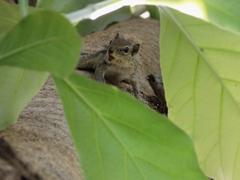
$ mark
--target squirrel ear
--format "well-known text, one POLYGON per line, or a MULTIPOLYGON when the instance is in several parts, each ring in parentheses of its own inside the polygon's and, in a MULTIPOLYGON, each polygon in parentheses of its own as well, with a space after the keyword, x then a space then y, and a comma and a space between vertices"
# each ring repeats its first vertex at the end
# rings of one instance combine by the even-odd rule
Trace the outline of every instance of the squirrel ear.
POLYGON ((112 39, 109 43, 110 46, 112 43, 112 39))
POLYGON ((121 34, 117 33, 114 39, 117 39, 121 36, 119 35, 121 34))
POLYGON ((140 44, 136 43, 138 44, 135 44, 133 45, 132 54, 133 55, 137 54, 140 48, 140 44))

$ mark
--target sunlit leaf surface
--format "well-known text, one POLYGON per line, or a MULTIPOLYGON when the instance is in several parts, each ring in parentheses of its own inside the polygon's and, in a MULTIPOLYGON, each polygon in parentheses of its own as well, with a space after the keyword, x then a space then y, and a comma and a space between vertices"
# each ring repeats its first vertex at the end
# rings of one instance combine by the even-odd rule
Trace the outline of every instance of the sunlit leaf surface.
POLYGON ((221 30, 214 26, 205 22, 166 8, 161 10, 161 35, 160 39, 161 49, 161 63, 169 111, 169 118, 176 124, 187 132, 193 139, 196 147, 199 161, 202 168, 208 176, 212 177, 217 180, 240 180, 240 147, 240 69, 240 37, 229 32, 221 30))

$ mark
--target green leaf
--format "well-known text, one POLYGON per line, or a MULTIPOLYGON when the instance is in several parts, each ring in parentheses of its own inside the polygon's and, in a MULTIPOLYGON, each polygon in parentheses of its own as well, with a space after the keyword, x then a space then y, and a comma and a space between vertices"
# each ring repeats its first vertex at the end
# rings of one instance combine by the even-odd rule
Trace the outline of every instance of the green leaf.
POLYGON ((0 130, 4 129, 5 128, 16 121, 19 115, 23 109, 32 98, 39 90, 42 86, 45 81, 46 81, 48 74, 46 73, 27 70, 24 70, 19 68, 7 67, 4 66, 0 67, 0 82, 1 86, 0 91, 0 130))
MULTIPOLYGON (((228 30, 240 33, 240 22, 238 17, 240 16, 240 4, 238 0, 182 0, 156 0, 134 1, 113 0, 103 1, 100 5, 96 7, 101 8, 112 3, 117 3, 119 8, 128 5, 143 5, 141 4, 160 6, 168 6, 190 15, 200 18, 213 23, 219 26, 228 30)), ((94 6, 89 8, 90 12, 97 10, 94 6)), ((94 1, 94 0, 89 3, 94 3, 101 2, 101 0, 94 1)), ((85 6, 76 6, 75 5, 76 9, 82 8, 85 6)), ((87 1, 80 2, 84 4, 88 4, 87 1)), ((58 0, 55 0, 51 2, 56 2, 56 5, 58 0)))
POLYGON ((113 12, 100 17, 95 20, 92 20, 88 19, 80 21, 77 25, 76 28, 81 35, 83 36, 93 32, 100 31, 107 27, 109 24, 114 23, 128 19, 132 16, 132 14, 130 8, 131 7, 124 7, 122 8, 117 10, 113 12))
POLYGON ((19 11, 17 7, 10 4, 2 0, 0 0, 0 38, 7 32, 19 21, 20 17, 19 11))
POLYGON ((142 104, 141 104, 128 95, 115 88, 100 84, 86 78, 73 74, 67 79, 62 80, 55 78, 58 90, 62 99, 67 119, 78 151, 79 151, 81 163, 87 180, 117 180, 130 179, 134 180, 147 179, 156 180, 160 179, 169 180, 177 180, 190 179, 199 180, 207 179, 202 173, 198 167, 196 157, 190 140, 185 134, 164 117, 142 104))
POLYGON ((240 32, 240 23, 239 19, 240 13, 239 8, 240 10, 240 4, 238 0, 203 0, 203 8, 205 11, 207 18, 210 22, 213 22, 221 27, 226 28, 226 29, 238 32, 240 32))
POLYGON ((42 8, 56 11, 60 12, 64 12, 65 13, 80 9, 86 7, 87 5, 103 1, 104 0, 66 0, 39 0, 38 7, 42 8))
POLYGON ((150 16, 152 19, 160 20, 160 16, 159 9, 157 6, 148 5, 146 8, 147 12, 148 10, 150 14, 150 16))
MULTIPOLYGON (((146 0, 144 3, 148 4, 157 5, 164 5, 173 8, 190 15, 203 19, 207 21, 215 24, 223 28, 227 29, 231 31, 240 32, 240 23, 239 19, 240 13, 239 8, 240 10, 240 4, 238 0, 184 0, 146 0)), ((139 1, 137 1, 133 3, 139 4, 143 3, 143 2, 139 1)), ((134 2, 129 2, 132 3, 134 2)))
MULTIPOLYGON (((240 13, 239 8, 240 10, 240 4, 238 0, 185 0, 147 0, 143 3, 168 6, 176 9, 187 14, 206 20, 226 29, 237 32, 240 32, 240 23, 239 19, 240 13)), ((141 3, 141 1, 138 2, 141 3)))
POLYGON ((169 109, 169 118, 176 124, 188 133, 194 141, 201 167, 207 175, 218 180, 240 180, 240 175, 239 169, 240 167, 240 133, 239 129, 240 125, 240 75, 239 71, 240 61, 240 37, 227 31, 222 30, 210 24, 205 22, 169 9, 161 10, 161 64, 166 91, 167 101, 169 109))
MULTIPOLYGON (((4 129, 9 125, 16 121, 19 115, 19 114, 26 105, 38 91, 47 78, 47 74, 45 73, 35 72, 11 67, 1 66, 0 69, 0 126, 0 130, 4 129)), ((0 1, 0 36, 4 35, 8 31, 19 21, 20 17, 17 7, 6 3, 4 1, 0 1)))
POLYGON ((79 55, 80 47, 80 38, 75 30, 69 22, 65 18, 58 14, 54 12, 44 11, 41 11, 31 14, 18 23, 0 42, 0 65, 4 65, 21 67, 30 69, 32 70, 47 71, 57 76, 62 77, 66 76, 72 72, 77 63, 79 55))
MULTIPOLYGON (((160 6, 158 5, 167 6, 173 8, 185 13, 205 20, 213 23, 223 28, 236 32, 240 32, 240 22, 238 18, 240 15, 240 4, 238 0, 179 0, 156 0, 134 1, 112 0, 105 1, 101 0, 82 1, 72 0, 65 1, 67 0, 41 0, 39 5, 40 7, 54 10, 64 12, 68 12, 86 7, 87 5, 101 2, 102 5, 96 6, 101 8, 112 3, 118 3, 119 8, 125 5, 143 5, 141 4, 160 6)), ((94 5, 89 10, 91 11, 86 11, 90 13, 97 10, 94 5)), ((155 13, 151 15, 156 15, 155 13)))

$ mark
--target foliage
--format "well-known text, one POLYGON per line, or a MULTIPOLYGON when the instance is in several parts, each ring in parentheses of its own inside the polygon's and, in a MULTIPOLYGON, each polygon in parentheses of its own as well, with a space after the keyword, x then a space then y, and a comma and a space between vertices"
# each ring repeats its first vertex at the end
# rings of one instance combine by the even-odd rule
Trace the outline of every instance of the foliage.
POLYGON ((237 170, 240 165, 240 162, 238 158, 240 131, 239 132, 240 123, 239 119, 240 115, 239 105, 240 101, 239 65, 240 37, 234 34, 225 31, 205 22, 168 9, 161 10, 161 22, 162 26, 161 35, 161 58, 164 81, 169 109, 169 118, 176 124, 187 132, 191 136, 195 143, 197 150, 198 156, 201 166, 208 175, 217 179, 239 179, 240 175, 237 170), (221 169, 221 171, 216 171, 216 169, 221 169))
POLYGON ((76 65, 77 63, 80 46, 79 47, 80 39, 70 23, 64 18, 58 14, 53 12, 45 11, 39 11, 29 15, 23 19, 10 31, 3 38, 0 43, 0 65, 16 66, 30 69, 35 70, 43 71, 47 71, 57 76, 61 76, 63 77, 69 74, 76 65))
POLYGON ((240 12, 239 10, 240 6, 239 2, 236 0, 227 0, 229 1, 223 0, 150 0, 146 3, 164 5, 171 7, 189 15, 197 17, 217 25, 218 26, 225 29, 235 32, 240 32, 240 22, 238 19, 240 12))
POLYGON ((146 10, 149 11, 151 19, 152 18, 153 19, 160 20, 160 16, 159 9, 157 6, 148 5, 150 6, 147 6, 146 10))
MULTIPOLYGON (((212 23, 216 25, 221 28, 223 28, 236 33, 240 33, 240 21, 237 19, 240 15, 240 3, 238 3, 238 0, 227 0, 229 1, 223 0, 144 0, 146 1, 136 0, 129 1, 121 0, 93 0, 88 3, 93 3, 93 1, 98 4, 97 8, 101 8, 107 5, 121 2, 122 6, 131 5, 139 5, 143 4, 150 5, 166 6, 170 7, 187 14, 204 20, 212 23)), ((59 4, 67 2, 64 0, 54 0, 59 2, 59 4)), ((95 6, 94 5, 89 8, 94 10, 95 6)), ((69 3, 70 3, 75 0, 71 0, 69 3)), ((84 4, 88 1, 83 1, 84 4)))
POLYGON ((87 19, 85 19, 81 21, 77 24, 76 28, 78 31, 82 36, 95 32, 100 31, 107 27, 110 24, 118 22, 131 18, 132 14, 131 13, 130 7, 124 7, 120 9, 115 11, 112 13, 104 15, 95 20, 87 19))
POLYGON ((80 153, 80 157, 87 179, 94 179, 109 180, 114 179, 118 180, 127 179, 174 179, 176 180, 189 179, 201 180, 206 179, 199 169, 193 148, 191 142, 181 130, 174 126, 165 118, 137 101, 129 95, 122 92, 115 88, 100 84, 89 80, 73 73, 67 80, 56 79, 56 83, 62 100, 70 128, 77 147, 80 153))
MULTIPOLYGON (((237 170, 240 165, 239 152, 239 96, 239 86, 240 78, 238 74, 239 38, 238 33, 240 25, 238 20, 239 6, 236 0, 225 1, 195 0, 151 0, 143 1, 149 5, 166 5, 213 23, 211 24, 206 22, 164 7, 160 9, 161 27, 161 63, 169 112, 169 117, 178 127, 174 125, 165 117, 158 114, 128 95, 110 86, 97 83, 73 73, 79 56, 81 40, 72 25, 58 13, 44 10, 39 10, 21 19, 16 6, 0 1, 0 99, 0 129, 4 128, 16 120, 20 112, 41 87, 49 73, 54 77, 64 108, 68 122, 87 179, 207 179, 199 168, 193 146, 189 138, 179 127, 189 134, 194 143, 201 168, 205 174, 218 180, 236 180, 240 179, 240 174, 237 170), (236 33, 235 34, 221 29, 212 24, 215 24, 236 33)), ((64 12, 75 10, 99 1, 84 1, 42 0, 38 2, 39 7, 64 12)), ((109 23, 129 16, 129 12, 121 11, 115 16, 105 16, 104 20, 98 19, 93 22, 79 22, 78 27, 79 32, 88 32, 93 29, 102 29, 105 22, 109 23)), ((151 15, 158 18, 155 8, 150 7, 151 15)), ((102 3, 102 7, 108 3, 120 2, 115 0, 102 3)), ((134 3, 140 4, 142 1, 130 1, 134 3)))
MULTIPOLYGON (((4 66, 0 66, 0 86, 1 84, 0 93, 0 130, 5 128, 11 124, 16 121, 20 113, 26 105, 39 90, 47 78, 48 73, 44 72, 38 72, 30 70, 13 67, 4 66)), ((1 38, 20 20, 20 14, 19 14, 16 6, 12 6, 0 0, 0 45, 1 43, 1 38)))
POLYGON ((1 19, 0 28, 0 38, 7 32, 18 22, 20 18, 20 14, 16 6, 11 6, 5 2, 4 1, 0 1, 0 21, 1 19))

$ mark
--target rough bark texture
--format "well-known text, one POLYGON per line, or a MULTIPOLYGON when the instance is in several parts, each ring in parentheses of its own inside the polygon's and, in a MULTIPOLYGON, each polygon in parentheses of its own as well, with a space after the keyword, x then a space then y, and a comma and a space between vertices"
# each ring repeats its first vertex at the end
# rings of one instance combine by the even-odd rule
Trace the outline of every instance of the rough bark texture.
MULTIPOLYGON (((64 118, 62 105, 57 97, 54 85, 51 78, 39 93, 28 106, 21 115, 17 123, 0 133, 0 180, 27 179, 68 180, 78 180, 83 178, 79 165, 77 156, 75 152, 66 122, 64 118)), ((95 33, 87 36, 85 40, 85 50, 93 52, 100 49, 109 42, 112 37, 118 32, 125 37, 136 41, 141 44, 138 79, 140 83, 140 89, 143 96, 154 97, 154 92, 146 79, 149 74, 160 73, 159 64, 159 48, 158 44, 159 26, 159 22, 152 20, 133 19, 128 21, 113 25, 104 31, 95 33)))

